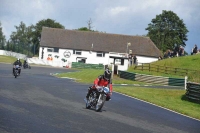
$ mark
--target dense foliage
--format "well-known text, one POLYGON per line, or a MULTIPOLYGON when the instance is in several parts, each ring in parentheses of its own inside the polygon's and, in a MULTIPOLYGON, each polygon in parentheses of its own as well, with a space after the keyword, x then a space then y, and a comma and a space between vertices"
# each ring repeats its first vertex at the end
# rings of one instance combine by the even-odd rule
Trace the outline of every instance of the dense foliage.
POLYGON ((152 19, 151 23, 150 23, 146 29, 147 31, 148 29, 148 35, 155 44, 160 50, 164 52, 165 51, 168 49, 174 50, 173 49, 177 46, 181 46, 185 47, 186 46, 185 42, 188 40, 187 37, 188 30, 183 22, 174 12, 170 11, 166 11, 164 10, 161 15, 156 15, 156 18, 152 19))
MULTIPOLYGON (((39 53, 39 44, 41 37, 42 26, 43 27, 60 28, 64 29, 65 27, 59 23, 54 20, 50 19, 45 19, 47 20, 42 20, 37 23, 36 25, 26 26, 26 24, 22 22, 20 22, 19 26, 15 26, 16 30, 17 31, 13 31, 8 42, 7 41, 6 50, 11 51, 28 55, 32 56, 33 55, 38 55, 39 53)), ((1 37, 1 31, 0 33, 0 39, 1 37)), ((3 49, 1 46, 0 48, 3 49)))
POLYGON ((6 41, 5 35, 4 35, 2 30, 1 23, 0 24, 0 49, 5 49, 5 45, 6 41))

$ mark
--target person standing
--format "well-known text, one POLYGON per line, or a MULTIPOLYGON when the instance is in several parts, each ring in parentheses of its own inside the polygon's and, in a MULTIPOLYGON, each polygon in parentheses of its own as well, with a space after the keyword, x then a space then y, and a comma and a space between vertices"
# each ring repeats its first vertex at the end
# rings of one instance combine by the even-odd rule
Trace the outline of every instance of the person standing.
POLYGON ((138 63, 137 62, 137 57, 134 55, 133 61, 134 59, 134 64, 138 63))
POLYGON ((197 48, 198 50, 196 43, 193 49, 193 54, 197 54, 197 48))

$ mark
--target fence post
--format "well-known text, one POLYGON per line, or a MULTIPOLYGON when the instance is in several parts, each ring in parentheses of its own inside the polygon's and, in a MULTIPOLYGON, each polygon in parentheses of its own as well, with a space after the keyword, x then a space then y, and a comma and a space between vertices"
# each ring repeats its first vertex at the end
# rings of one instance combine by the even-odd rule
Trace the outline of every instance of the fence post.
POLYGON ((157 72, 159 72, 159 65, 157 65, 157 72))
POLYGON ((187 88, 187 81, 188 77, 186 75, 185 77, 185 91, 187 88))
POLYGON ((112 76, 111 74, 111 79, 113 79, 114 71, 114 64, 111 65, 112 69, 112 74, 111 72, 112 76))
POLYGON ((150 71, 150 62, 149 64, 149 73, 150 71))
POLYGON ((142 64, 142 72, 143 70, 143 62, 142 64))
POLYGON ((188 69, 186 69, 186 76, 188 73, 188 69))

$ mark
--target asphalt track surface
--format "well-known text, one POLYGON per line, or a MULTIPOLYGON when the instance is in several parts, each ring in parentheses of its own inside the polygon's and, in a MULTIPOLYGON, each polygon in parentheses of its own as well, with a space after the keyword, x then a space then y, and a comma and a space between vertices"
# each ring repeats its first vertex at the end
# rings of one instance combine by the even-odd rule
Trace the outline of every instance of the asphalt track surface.
POLYGON ((42 67, 32 66, 32 69, 22 69, 21 75, 15 79, 11 72, 12 68, 12 64, 4 64, 0 63, 0 133, 200 133, 200 121, 176 113, 156 106, 130 97, 113 92, 112 101, 106 102, 101 112, 96 112, 91 109, 89 110, 85 108, 84 98, 86 94, 87 88, 90 85, 77 83, 70 79, 56 78, 49 73, 69 72, 73 70, 62 68, 42 67))

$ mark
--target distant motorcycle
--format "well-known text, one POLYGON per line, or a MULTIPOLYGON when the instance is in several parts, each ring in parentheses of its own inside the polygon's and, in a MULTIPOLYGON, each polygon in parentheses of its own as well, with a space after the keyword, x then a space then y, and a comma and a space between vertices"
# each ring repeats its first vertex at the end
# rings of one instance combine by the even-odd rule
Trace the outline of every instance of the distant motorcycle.
POLYGON ((19 77, 19 70, 22 68, 18 65, 15 65, 14 68, 14 76, 16 79, 18 75, 19 77))
POLYGON ((109 93, 109 88, 107 87, 102 87, 95 90, 92 90, 92 92, 89 96, 88 100, 86 99, 84 99, 86 103, 86 108, 88 109, 92 108, 96 110, 97 112, 101 110, 106 100, 107 93, 108 95, 109 93))
POLYGON ((31 69, 31 66, 27 63, 26 62, 23 66, 24 69, 28 69, 27 68, 31 69))

